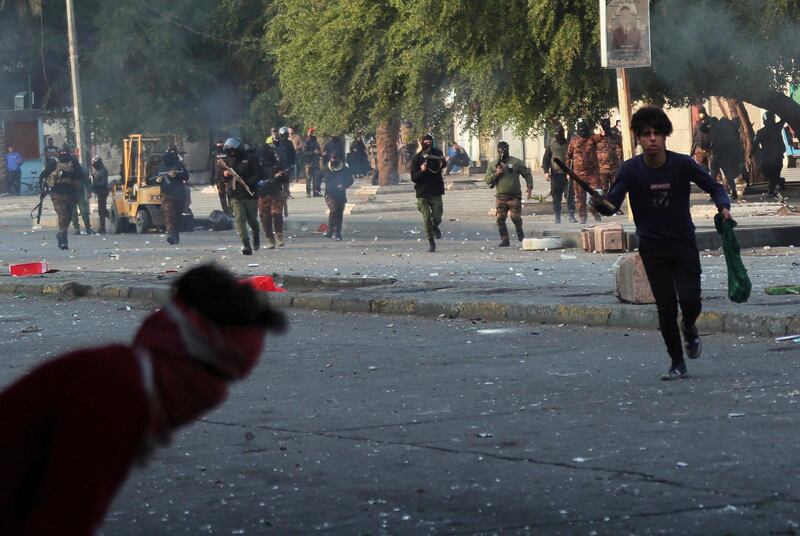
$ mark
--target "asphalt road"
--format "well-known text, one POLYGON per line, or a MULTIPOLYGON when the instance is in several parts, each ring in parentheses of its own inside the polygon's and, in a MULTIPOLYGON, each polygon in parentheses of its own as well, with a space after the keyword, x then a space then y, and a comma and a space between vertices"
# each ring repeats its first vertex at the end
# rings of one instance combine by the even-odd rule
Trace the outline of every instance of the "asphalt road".
MULTIPOLYGON (((657 380, 667 363, 658 333, 458 320, 292 312, 290 333, 269 339, 262 363, 248 380, 234 386, 227 404, 177 435, 173 446, 158 452, 149 466, 135 471, 111 508, 102 535, 221 534, 517 534, 795 534, 800 523, 797 457, 800 346, 762 339, 716 335, 706 337, 704 357, 690 364, 691 379, 668 383, 657 380)), ((128 341, 148 308, 136 303, 3 297, 0 319, 0 385, 6 385, 36 363, 67 349, 114 340, 128 341)))

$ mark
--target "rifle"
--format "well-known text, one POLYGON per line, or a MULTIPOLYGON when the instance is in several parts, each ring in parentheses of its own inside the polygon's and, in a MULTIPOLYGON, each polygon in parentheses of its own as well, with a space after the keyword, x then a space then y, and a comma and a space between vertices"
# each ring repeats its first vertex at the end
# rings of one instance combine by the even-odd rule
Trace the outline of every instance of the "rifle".
POLYGON ((40 225, 41 218, 43 207, 43 202, 47 194, 49 189, 44 181, 40 180, 40 195, 38 204, 33 208, 30 215, 33 220, 34 218, 34 211, 36 214, 35 218, 36 220, 36 224, 40 225))
POLYGON ((598 208, 602 208, 608 212, 608 214, 614 214, 617 209, 606 199, 593 188, 583 179, 579 176, 562 161, 555 156, 552 161, 557 164, 563 171, 588 193, 594 206, 598 208))
MULTIPOLYGON (((284 201, 283 208, 284 216, 286 219, 289 215, 288 206, 288 199, 292 198, 290 191, 288 187, 288 182, 287 184, 286 194, 286 198, 284 201)), ((287 172, 293 169, 293 166, 283 170, 276 174, 277 175, 285 176, 287 172)))
POLYGON ((240 184, 251 197, 255 197, 252 191, 245 182, 240 175, 225 162, 221 157, 218 161, 222 166, 226 170, 230 172, 233 182, 233 189, 236 189, 237 183, 240 184))

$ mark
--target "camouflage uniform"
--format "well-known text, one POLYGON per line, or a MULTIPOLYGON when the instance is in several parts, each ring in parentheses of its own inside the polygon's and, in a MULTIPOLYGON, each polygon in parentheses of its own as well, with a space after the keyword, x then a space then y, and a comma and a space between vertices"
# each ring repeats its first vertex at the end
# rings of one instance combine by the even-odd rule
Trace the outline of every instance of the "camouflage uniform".
MULTIPOLYGON (((597 151, 597 144, 602 136, 595 134, 586 138, 575 135, 570 141, 567 151, 567 163, 575 173, 596 189, 601 188, 597 151)), ((581 223, 586 223, 587 217, 587 193, 575 182, 574 189, 576 205, 581 223)), ((600 219, 599 213, 593 207, 591 211, 596 220, 600 219)))
POLYGON ((520 176, 524 178, 529 192, 533 187, 532 176, 530 171, 520 159, 511 156, 503 163, 505 171, 501 176, 497 177, 494 172, 501 160, 495 160, 489 163, 484 181, 496 190, 496 223, 502 243, 507 245, 509 241, 508 229, 506 223, 509 216, 515 228, 518 240, 522 240, 524 236, 521 212, 522 208, 522 190, 520 184, 520 176))
POLYGON ((623 151, 621 137, 615 134, 611 133, 601 136, 597 144, 597 157, 600 175, 600 186, 603 190, 605 194, 608 192, 623 160, 623 151))
POLYGON ((40 175, 40 187, 44 188, 45 179, 49 189, 54 209, 57 215, 58 227, 57 239, 58 247, 64 250, 68 249, 68 229, 75 208, 76 198, 76 189, 78 185, 82 185, 84 179, 82 169, 76 159, 71 158, 66 161, 61 161, 51 158, 40 175))
POLYGON ((59 233, 66 234, 68 230, 72 215, 76 202, 74 194, 54 193, 51 196, 53 206, 57 216, 57 222, 59 233))

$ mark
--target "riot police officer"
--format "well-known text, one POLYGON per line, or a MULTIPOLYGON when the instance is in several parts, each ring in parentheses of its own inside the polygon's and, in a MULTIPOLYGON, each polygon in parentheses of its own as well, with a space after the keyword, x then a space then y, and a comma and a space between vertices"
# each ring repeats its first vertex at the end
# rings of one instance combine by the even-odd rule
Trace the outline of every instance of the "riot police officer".
POLYGON ((224 168, 223 175, 227 184, 230 201, 234 214, 236 228, 243 245, 241 251, 243 255, 252 255, 253 249, 258 250, 260 245, 260 230, 258 220, 258 205, 255 195, 260 174, 259 164, 255 153, 245 151, 245 147, 239 139, 231 137, 226 140, 223 147, 226 156, 220 161, 224 168), (252 246, 248 231, 248 225, 252 231, 252 246))
POLYGON ((62 147, 59 151, 56 159, 49 159, 47 164, 40 176, 40 189, 48 188, 50 193, 53 206, 57 216, 58 227, 57 240, 58 247, 63 250, 68 250, 68 229, 76 204, 78 187, 82 188, 85 180, 82 168, 66 147, 62 147))
POLYGON ((157 180, 160 184, 161 188, 162 211, 163 211, 168 243, 175 245, 180 243, 180 235, 181 217, 187 202, 186 185, 189 178, 189 174, 179 156, 177 147, 173 145, 168 148, 157 171, 157 180))

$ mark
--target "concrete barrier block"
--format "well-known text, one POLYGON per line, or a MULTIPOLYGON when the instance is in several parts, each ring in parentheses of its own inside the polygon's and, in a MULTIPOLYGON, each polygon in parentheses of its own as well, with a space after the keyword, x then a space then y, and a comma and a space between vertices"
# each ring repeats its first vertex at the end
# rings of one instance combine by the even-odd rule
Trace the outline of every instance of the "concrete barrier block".
POLYGON ((800 334, 800 316, 796 315, 787 319, 787 326, 786 333, 787 335, 800 334))
POLYGON ((609 326, 617 327, 643 329, 658 329, 658 316, 657 312, 654 308, 641 306, 620 306, 612 309, 608 322, 609 326))
POLYGON ((371 310, 371 299, 364 297, 342 296, 333 297, 332 304, 332 310, 334 311, 354 313, 369 313, 371 310))
POLYGON ((754 314, 744 313, 729 313, 725 315, 724 332, 747 334, 755 333, 757 336, 772 337, 787 335, 787 324, 788 318, 783 315, 754 314))
POLYGON ((152 302, 163 303, 169 300, 171 296, 171 292, 169 287, 141 286, 130 286, 128 292, 128 298, 133 300, 142 301, 148 301, 152 302))
POLYGON ((110 299, 124 298, 128 298, 128 293, 129 287, 125 286, 105 286, 97 288, 96 294, 98 297, 110 299))
POLYGON ((725 320, 726 314, 718 312, 702 312, 696 321, 696 325, 699 331, 707 331, 719 333, 724 331, 725 327, 725 320))
POLYGON ((415 314, 420 316, 435 317, 442 315, 449 318, 457 318, 459 313, 458 304, 447 302, 419 300, 415 300, 415 314))
POLYGON ((590 325, 594 326, 607 325, 612 311, 611 307, 597 306, 573 305, 558 305, 556 312, 556 320, 561 323, 566 323, 590 325))
POLYGON ((288 292, 270 292, 267 298, 269 304, 275 307, 280 308, 288 308, 292 306, 295 294, 288 292))
POLYGON ((463 318, 482 318, 488 320, 504 320, 507 315, 507 305, 502 303, 494 302, 474 301, 476 302, 462 302, 459 306, 459 316, 463 318))
POLYGON ((641 258, 638 253, 622 257, 615 265, 614 269, 615 283, 615 292, 618 299, 623 302, 635 304, 653 304, 655 301, 643 265, 641 258))
POLYGON ((374 313, 406 315, 415 314, 416 310, 416 305, 415 300, 411 299, 389 298, 376 298, 371 301, 370 311, 374 313))
POLYGON ((313 294, 297 294, 292 301, 292 306, 309 309, 313 309, 323 311, 330 311, 331 309, 333 297, 331 295, 313 294))

